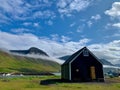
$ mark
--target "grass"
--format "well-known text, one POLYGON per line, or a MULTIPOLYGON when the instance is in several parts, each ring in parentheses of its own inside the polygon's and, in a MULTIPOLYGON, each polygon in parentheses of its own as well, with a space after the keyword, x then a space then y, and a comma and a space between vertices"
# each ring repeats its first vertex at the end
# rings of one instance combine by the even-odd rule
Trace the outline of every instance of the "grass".
POLYGON ((35 72, 33 73, 46 72, 58 72, 60 69, 60 65, 57 63, 50 61, 48 61, 40 59, 29 58, 27 57, 14 56, 5 52, 1 51, 0 52, 0 72, 8 73, 9 72, 14 73, 12 72, 17 73, 31 73, 35 72))
POLYGON ((117 78, 113 79, 113 78, 106 81, 110 81, 109 80, 114 81, 114 84, 113 82, 97 83, 93 82, 95 83, 70 83, 60 82, 56 82, 46 85, 41 85, 40 82, 44 80, 54 79, 58 79, 61 77, 53 76, 42 76, 44 77, 36 76, 29 76, 25 77, 21 77, 7 78, 1 78, 0 81, 0 89, 3 90, 120 90, 120 83, 119 83, 117 82, 116 84, 114 80, 118 80, 120 82, 120 78, 117 78))

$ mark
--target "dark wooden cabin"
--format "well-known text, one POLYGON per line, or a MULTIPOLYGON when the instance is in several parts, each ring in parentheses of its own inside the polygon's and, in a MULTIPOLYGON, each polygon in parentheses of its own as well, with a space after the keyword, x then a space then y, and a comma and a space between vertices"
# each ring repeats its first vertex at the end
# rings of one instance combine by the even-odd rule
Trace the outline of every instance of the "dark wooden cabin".
POLYGON ((61 67, 61 73, 62 77, 61 77, 63 80, 72 81, 86 82, 91 81, 104 82, 103 66, 96 56, 88 49, 85 47, 83 48, 72 55, 65 61, 61 67))

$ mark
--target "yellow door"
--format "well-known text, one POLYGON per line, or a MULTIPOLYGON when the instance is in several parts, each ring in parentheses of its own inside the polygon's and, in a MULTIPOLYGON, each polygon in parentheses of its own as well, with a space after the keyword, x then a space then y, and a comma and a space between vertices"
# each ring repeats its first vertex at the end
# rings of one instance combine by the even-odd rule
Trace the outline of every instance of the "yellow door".
POLYGON ((90 72, 91 78, 92 80, 96 79, 95 68, 96 67, 92 66, 90 68, 90 72))

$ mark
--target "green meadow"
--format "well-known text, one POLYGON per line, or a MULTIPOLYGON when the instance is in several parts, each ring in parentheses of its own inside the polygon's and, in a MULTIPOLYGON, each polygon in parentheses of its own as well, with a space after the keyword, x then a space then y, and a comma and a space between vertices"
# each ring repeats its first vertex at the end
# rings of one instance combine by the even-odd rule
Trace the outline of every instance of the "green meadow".
POLYGON ((21 73, 28 74, 26 73, 33 74, 38 74, 40 72, 46 73, 49 72, 47 73, 52 72, 58 72, 60 69, 60 65, 58 63, 46 60, 40 59, 38 59, 26 57, 13 55, 2 51, 0 51, 0 73, 21 73))
POLYGON ((0 78, 0 90, 120 90, 120 78, 111 78, 106 80, 106 82, 102 83, 89 82, 85 83, 80 83, 76 82, 78 83, 73 82, 75 83, 70 82, 72 83, 64 82, 54 81, 56 79, 60 79, 60 77, 56 76, 24 76, 22 77, 3 78, 0 78), (47 84, 43 85, 45 84, 41 84, 42 81, 46 81, 48 80, 47 84), (52 80, 53 79, 53 82, 52 80), (50 80, 52 81, 49 81, 50 80))

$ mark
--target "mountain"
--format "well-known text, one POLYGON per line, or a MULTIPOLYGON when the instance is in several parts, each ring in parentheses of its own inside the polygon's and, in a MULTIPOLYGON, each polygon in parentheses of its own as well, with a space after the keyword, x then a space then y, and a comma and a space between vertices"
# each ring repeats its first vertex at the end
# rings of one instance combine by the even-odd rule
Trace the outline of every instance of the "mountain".
POLYGON ((30 49, 26 50, 10 50, 10 52, 20 54, 27 55, 28 54, 32 54, 45 56, 49 56, 47 53, 42 50, 39 49, 35 47, 31 47, 30 49))
MULTIPOLYGON (((3 73, 9 73, 7 72, 12 73, 18 73, 31 74, 46 73, 56 72, 60 71, 60 66, 57 62, 49 61, 51 60, 41 59, 39 57, 39 59, 27 57, 14 55, 7 52, 1 51, 0 49, 0 72, 3 73)), ((30 49, 29 51, 31 51, 30 49)))
POLYGON ((120 64, 116 64, 114 65, 120 67, 120 64))
POLYGON ((64 56, 58 58, 62 60, 67 60, 71 55, 68 55, 64 56))
POLYGON ((112 63, 104 59, 99 59, 100 61, 103 65, 107 65, 114 66, 112 63))

